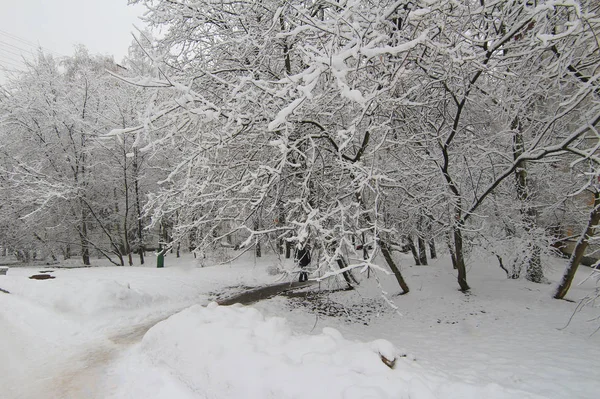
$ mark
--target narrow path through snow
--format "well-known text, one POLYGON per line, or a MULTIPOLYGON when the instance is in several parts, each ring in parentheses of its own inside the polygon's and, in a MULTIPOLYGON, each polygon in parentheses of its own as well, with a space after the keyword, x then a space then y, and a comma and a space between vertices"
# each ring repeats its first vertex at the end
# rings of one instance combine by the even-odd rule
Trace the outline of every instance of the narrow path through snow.
POLYGON ((245 305, 248 305, 263 300, 271 298, 281 293, 311 286, 317 282, 315 281, 309 281, 303 282, 287 282, 265 286, 235 294, 232 296, 223 300, 217 301, 219 305, 227 306, 238 303, 245 305))
MULTIPOLYGON (((27 399, 53 398, 74 399, 84 398, 89 399, 100 399, 109 396, 119 383, 118 376, 110 376, 111 365, 126 354, 133 346, 141 341, 146 332, 157 324, 184 309, 186 306, 138 324, 124 328, 112 333, 104 339, 95 339, 79 349, 75 354, 54 364, 49 375, 30 389, 26 389, 18 398, 27 399)), ((249 304, 272 297, 284 292, 304 288, 315 283, 310 281, 302 283, 298 282, 274 284, 239 292, 226 299, 219 301, 220 305, 229 305, 237 303, 249 304)))

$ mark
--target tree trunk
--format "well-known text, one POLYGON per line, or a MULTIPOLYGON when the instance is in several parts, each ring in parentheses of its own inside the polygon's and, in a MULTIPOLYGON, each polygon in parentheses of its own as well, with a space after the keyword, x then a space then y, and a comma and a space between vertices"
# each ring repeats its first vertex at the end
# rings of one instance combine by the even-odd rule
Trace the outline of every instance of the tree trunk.
POLYGON ((261 240, 257 239, 255 249, 256 249, 255 253, 256 257, 259 257, 259 259, 262 255, 262 251, 260 241, 261 240))
POLYGON ((454 249, 450 240, 448 237, 447 244, 451 258, 453 269, 457 270, 457 262, 454 249))
POLYGON ((72 259, 71 258, 72 254, 71 253, 71 249, 70 244, 66 244, 63 250, 63 256, 64 260, 72 259))
POLYGON ((136 203, 137 219, 137 225, 138 251, 140 259, 140 264, 143 265, 144 263, 144 254, 143 233, 141 203, 139 191, 139 171, 138 156, 138 152, 137 148, 134 148, 134 159, 133 163, 134 183, 135 199, 136 203))
MULTIPOLYGON (((261 239, 257 236, 255 240, 255 255, 260 258, 262 255, 262 250, 260 240, 261 239)), ((260 224, 258 219, 257 218, 254 222, 253 229, 254 227, 254 231, 258 231, 260 227, 260 224)))
POLYGON ((431 259, 435 259, 437 258, 437 254, 435 244, 434 238, 429 241, 429 246, 431 259))
POLYGON ((414 242, 411 236, 406 236, 406 240, 413 256, 415 263, 417 266, 421 265, 420 258, 417 252, 417 250, 414 244, 414 242))
MULTIPOLYGON (((536 221, 536 212, 528 202, 530 199, 530 194, 528 188, 528 180, 527 165, 523 161, 515 171, 517 195, 520 201, 524 204, 526 209, 522 211, 526 231, 529 232, 535 227, 536 221)), ((536 283, 542 283, 544 279, 541 257, 541 250, 537 244, 532 243, 530 247, 531 255, 528 260, 526 267, 526 279, 536 283)), ((511 129, 515 131, 513 138, 513 157, 515 160, 524 153, 524 143, 522 131, 523 129, 518 117, 515 117, 511 125, 511 129)))
POLYGON ((428 265, 425 240, 421 237, 418 237, 419 255, 419 260, 421 265, 428 265))
MULTIPOLYGON (((363 231, 362 235, 362 239, 363 247, 362 245, 363 255, 363 260, 367 260, 369 258, 368 245, 366 244, 365 235, 363 231)), ((370 269, 367 270, 368 277, 370 277, 370 269)), ((353 246, 355 246, 354 237, 353 235, 353 246)))
MULTIPOLYGON (((353 285, 358 285, 358 282, 352 274, 351 271, 344 271, 342 274, 349 288, 354 288, 353 285)), ((345 259, 341 256, 336 259, 336 263, 337 263, 340 270, 346 268, 348 265, 345 259)))
POLYGON ((129 186, 127 160, 127 150, 125 146, 126 141, 122 145, 123 165, 123 185, 125 200, 124 208, 123 225, 123 240, 124 254, 127 254, 128 258, 128 262, 129 266, 133 266, 133 263, 131 251, 131 246, 129 238, 129 227, 128 225, 130 201, 129 200, 129 186))
POLYGON ((81 250, 82 260, 84 265, 89 266, 90 264, 89 246, 87 240, 87 226, 85 221, 83 221, 81 226, 80 233, 79 231, 81 246, 81 250))
POLYGON ((291 257, 292 248, 292 244, 290 241, 286 240, 285 243, 285 257, 286 259, 290 259, 291 257))
POLYGON ((526 280, 536 283, 543 283, 544 277, 541 259, 541 248, 537 244, 533 244, 531 251, 531 256, 528 262, 527 269, 526 280))
POLYGON ((470 288, 467 283, 466 276, 466 268, 464 259, 463 244, 462 230, 461 229, 463 224, 459 222, 457 227, 455 225, 453 235, 454 241, 454 252, 453 261, 455 268, 458 272, 458 283, 461 291, 465 292, 469 290, 470 288))
POLYGON ((502 257, 497 254, 495 255, 499 263, 500 268, 505 271, 506 275, 507 273, 507 278, 510 278, 510 274, 508 269, 504 266, 502 257))
POLYGON ((554 296, 555 299, 563 299, 567 293, 580 263, 588 246, 590 238, 591 238, 595 235, 595 231, 600 220, 600 192, 596 191, 594 194, 594 206, 590 214, 589 220, 585 230, 580 237, 570 258, 563 276, 554 296))
POLYGON ((395 263, 389 250, 387 243, 382 242, 380 247, 383 255, 388 265, 394 274, 403 292, 402 291, 401 295, 407 294, 410 291, 408 286, 405 281, 399 269, 395 263))

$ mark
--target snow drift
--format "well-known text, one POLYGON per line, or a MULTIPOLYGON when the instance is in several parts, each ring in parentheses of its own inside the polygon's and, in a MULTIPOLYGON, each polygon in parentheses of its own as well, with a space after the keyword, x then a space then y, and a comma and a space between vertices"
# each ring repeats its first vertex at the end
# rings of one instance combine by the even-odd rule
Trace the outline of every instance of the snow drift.
POLYGON ((414 374, 409 371, 411 361, 400 357, 400 353, 389 341, 379 340, 368 343, 353 342, 345 339, 336 329, 324 328, 320 335, 294 335, 284 319, 277 317, 266 318, 256 309, 237 305, 226 307, 212 303, 208 307, 194 306, 175 315, 151 329, 143 338, 142 349, 150 358, 155 365, 163 365, 179 376, 193 392, 206 392, 208 397, 255 398, 287 398, 300 397, 323 398, 398 398, 407 395, 414 374), (395 369, 391 369, 382 362, 381 355, 389 359, 397 358, 395 369))
POLYGON ((377 340, 364 343, 345 339, 338 330, 326 327, 318 335, 302 335, 293 333, 285 319, 278 317, 265 317, 256 309, 239 305, 227 307, 211 303, 208 307, 193 306, 156 325, 145 335, 141 344, 141 351, 153 366, 165 370, 177 380, 177 385, 189 390, 190 397, 227 398, 346 398, 400 398, 423 399, 460 397, 513 398, 537 397, 521 392, 511 392, 495 384, 480 386, 438 378, 425 372, 416 362, 385 340, 377 340), (389 368, 382 362, 381 357, 396 359, 394 369, 389 368))

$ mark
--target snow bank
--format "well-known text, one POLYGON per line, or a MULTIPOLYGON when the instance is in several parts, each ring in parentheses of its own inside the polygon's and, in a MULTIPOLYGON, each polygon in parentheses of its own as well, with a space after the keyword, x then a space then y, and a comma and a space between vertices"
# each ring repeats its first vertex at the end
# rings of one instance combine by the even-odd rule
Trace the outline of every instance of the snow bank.
POLYGON ((408 360, 400 357, 396 362, 396 370, 391 370, 380 360, 380 352, 390 359, 401 355, 391 343, 382 340, 365 343, 347 341, 336 329, 326 328, 318 335, 294 335, 283 318, 276 317, 266 318, 256 309, 237 305, 226 307, 212 303, 208 307, 194 306, 179 313, 152 328, 143 338, 142 349, 150 358, 155 365, 164 365, 194 392, 206 392, 208 397, 249 398, 288 398, 299 397, 322 398, 397 398, 408 395, 412 377, 408 360))
POLYGON ((24 276, 15 277, 10 279, 6 279, 3 283, 13 294, 22 296, 60 312, 82 315, 89 315, 127 309, 134 309, 149 305, 160 298, 147 293, 130 286, 129 282, 121 282, 110 279, 92 279, 65 277, 61 275, 56 279, 40 281, 31 280, 24 276))
POLYGON ((458 397, 465 398, 532 398, 524 392, 510 392, 495 384, 481 386, 441 379, 429 375, 416 362, 405 356, 387 340, 378 340, 364 343, 345 339, 338 330, 325 327, 319 335, 301 335, 293 333, 285 319, 278 317, 264 317, 257 309, 237 305, 226 307, 212 303, 207 307, 193 306, 156 325, 144 336, 140 349, 153 366, 164 370, 162 375, 169 374, 189 390, 189 397, 230 398, 346 398, 398 398, 425 399, 458 397), (396 359, 394 369, 390 369, 381 360, 382 355, 389 359, 396 359))
POLYGON ((143 309, 151 310, 158 307, 179 309, 196 303, 206 303, 209 293, 225 295, 236 288, 225 288, 240 285, 257 286, 273 282, 274 277, 268 275, 267 268, 254 268, 253 258, 239 261, 235 266, 197 267, 199 261, 190 254, 186 254, 180 259, 169 257, 165 268, 145 267, 99 267, 68 269, 58 269, 46 266, 48 274, 56 278, 41 281, 29 279, 30 275, 39 274, 43 269, 39 268, 21 267, 10 268, 6 276, 2 276, 0 287, 16 295, 55 311, 77 317, 115 316, 127 312, 138 312, 143 309))

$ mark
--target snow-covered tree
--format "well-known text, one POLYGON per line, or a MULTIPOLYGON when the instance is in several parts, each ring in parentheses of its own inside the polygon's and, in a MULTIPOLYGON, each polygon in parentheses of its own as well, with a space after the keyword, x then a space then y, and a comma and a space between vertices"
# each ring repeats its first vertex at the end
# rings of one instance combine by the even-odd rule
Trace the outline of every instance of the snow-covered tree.
POLYGON ((8 96, 0 105, 3 115, 0 133, 3 137, 2 158, 3 189, 12 199, 3 210, 2 221, 18 227, 25 236, 35 237, 34 242, 41 243, 53 254, 60 250, 67 259, 74 250, 81 255, 84 264, 90 264, 91 251, 101 254, 117 264, 124 264, 123 257, 128 255, 131 264, 132 240, 138 249, 142 247, 141 203, 144 194, 140 192, 140 179, 143 174, 144 160, 134 147, 132 137, 120 141, 115 138, 101 139, 108 131, 138 123, 138 103, 145 103, 145 97, 130 86, 112 77, 108 72, 123 72, 123 67, 116 65, 109 57, 89 55, 85 48, 79 47, 73 56, 58 60, 41 53, 28 66, 27 71, 17 77, 7 85, 8 96))
MULTIPOLYGON (((375 256, 381 252, 405 292, 409 291, 390 252, 405 235, 446 237, 461 290, 467 291, 465 248, 475 236, 468 232, 482 228, 485 218, 513 209, 520 222, 508 235, 527 240, 527 256, 521 260, 531 280, 542 280, 540 255, 544 242, 545 225, 537 175, 552 171, 538 162, 567 163, 566 153, 589 158, 597 142, 588 138, 599 120, 595 74, 597 20, 593 2, 449 1, 253 1, 236 2, 139 0, 148 7, 147 21, 163 34, 152 56, 157 73, 135 80, 135 84, 164 89, 161 100, 153 100, 146 125, 163 136, 150 145, 180 150, 180 157, 149 204, 154 221, 176 218, 175 237, 193 234, 198 242, 215 243, 235 234, 247 246, 272 237, 303 245, 309 240, 322 251, 321 264, 332 268, 376 267, 375 256), (354 251, 353 238, 362 236, 376 249, 365 259, 346 265, 342 255, 354 251)), ((490 223, 485 235, 507 233, 490 223)))

